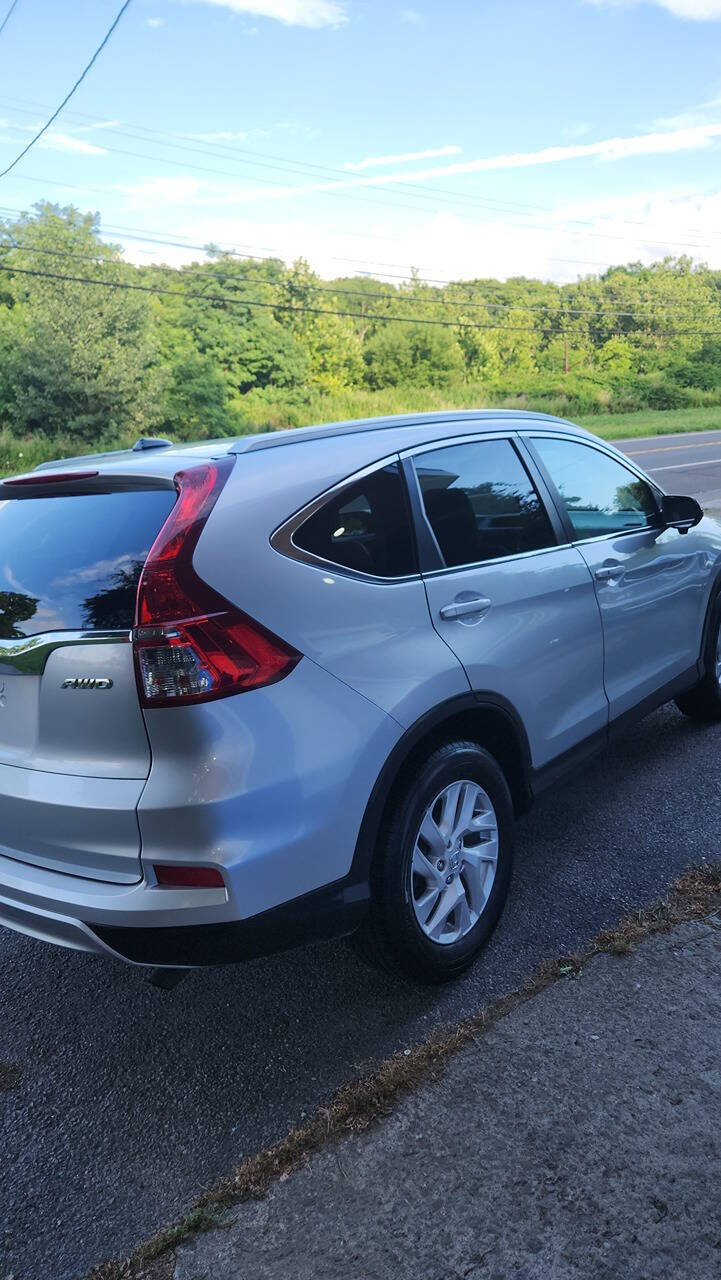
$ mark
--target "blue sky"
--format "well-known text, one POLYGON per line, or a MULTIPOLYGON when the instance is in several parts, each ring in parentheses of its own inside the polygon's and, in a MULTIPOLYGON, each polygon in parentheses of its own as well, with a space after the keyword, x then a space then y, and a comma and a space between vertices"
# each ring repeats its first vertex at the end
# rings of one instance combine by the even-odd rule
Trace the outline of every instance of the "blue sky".
MULTIPOLYGON (((149 238, 305 257, 326 275, 369 270, 395 277, 415 266, 428 278, 531 274, 564 281, 618 262, 684 252, 721 267, 721 0, 415 0, 413 6, 377 0, 134 0, 112 40, 55 127, 0 184, 0 212, 28 208, 42 197, 99 211, 106 236, 123 243, 132 260, 182 262, 200 255, 190 247, 150 244, 149 238)), ((117 13, 118 0, 20 0, 0 37, 0 160, 7 164, 62 98, 117 13)), ((0 22, 10 3, 0 0, 0 22)))

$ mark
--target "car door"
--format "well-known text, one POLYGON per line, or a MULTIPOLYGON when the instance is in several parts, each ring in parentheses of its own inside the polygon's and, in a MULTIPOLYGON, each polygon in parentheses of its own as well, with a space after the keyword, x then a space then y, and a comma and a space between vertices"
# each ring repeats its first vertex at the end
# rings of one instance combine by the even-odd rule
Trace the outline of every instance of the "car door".
POLYGON ((600 618, 590 573, 580 552, 563 542, 563 531, 555 512, 547 508, 516 445, 509 436, 487 436, 413 451, 413 465, 421 515, 437 548, 439 568, 423 572, 432 624, 464 666, 473 689, 506 699, 520 716, 527 732, 534 767, 542 766, 600 730, 605 732, 609 710, 603 687, 603 654, 600 618))
POLYGON ((556 492, 572 540, 592 572, 603 625, 605 655, 604 678, 612 720, 693 670, 699 656, 701 622, 708 570, 695 540, 662 525, 655 489, 640 473, 595 442, 534 433, 530 442, 543 467, 546 478, 556 492))

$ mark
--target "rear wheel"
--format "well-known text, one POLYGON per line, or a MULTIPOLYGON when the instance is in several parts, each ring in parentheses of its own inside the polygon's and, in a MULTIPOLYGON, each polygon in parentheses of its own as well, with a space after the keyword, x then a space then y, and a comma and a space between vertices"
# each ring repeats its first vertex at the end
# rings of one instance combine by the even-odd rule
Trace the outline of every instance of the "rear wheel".
POLYGON ((406 771, 398 789, 382 833, 373 869, 371 909, 358 941, 365 956, 372 961, 398 966, 414 977, 427 982, 441 982, 461 974, 492 935, 507 896, 513 861, 513 814, 510 793, 503 774, 493 757, 475 742, 459 741, 440 746, 426 761, 406 771))
POLYGON ((707 635, 704 656, 705 673, 698 685, 688 692, 676 699, 676 704, 681 711, 691 718, 705 722, 721 721, 721 595, 714 601, 707 635))

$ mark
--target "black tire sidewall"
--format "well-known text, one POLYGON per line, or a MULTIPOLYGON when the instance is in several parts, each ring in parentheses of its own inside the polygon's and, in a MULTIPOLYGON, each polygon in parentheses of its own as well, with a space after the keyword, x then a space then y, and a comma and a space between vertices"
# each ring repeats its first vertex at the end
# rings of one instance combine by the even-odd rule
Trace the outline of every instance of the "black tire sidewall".
POLYGON ((514 823, 511 797, 504 775, 491 755, 477 744, 461 741, 442 746, 408 778, 398 798, 384 836, 380 868, 375 887, 387 941, 402 968, 425 981, 443 981, 462 972, 489 939, 497 923, 507 896, 513 867, 513 835, 514 823), (454 944, 437 944, 428 939, 418 923, 412 901, 411 861, 417 833, 426 810, 435 797, 449 784, 463 779, 475 781, 486 791, 494 807, 498 823, 498 860, 495 879, 488 902, 479 920, 466 936, 454 944))

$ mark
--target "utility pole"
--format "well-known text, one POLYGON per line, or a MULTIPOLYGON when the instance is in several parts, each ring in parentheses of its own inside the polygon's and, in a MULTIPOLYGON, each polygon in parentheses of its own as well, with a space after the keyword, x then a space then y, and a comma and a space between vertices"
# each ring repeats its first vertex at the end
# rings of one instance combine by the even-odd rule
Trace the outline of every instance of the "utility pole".
POLYGON ((564 372, 567 376, 569 372, 568 340, 567 335, 564 335, 565 341, 564 369, 564 372))

